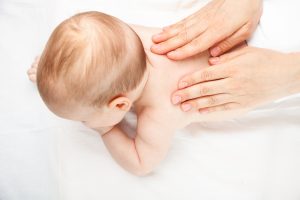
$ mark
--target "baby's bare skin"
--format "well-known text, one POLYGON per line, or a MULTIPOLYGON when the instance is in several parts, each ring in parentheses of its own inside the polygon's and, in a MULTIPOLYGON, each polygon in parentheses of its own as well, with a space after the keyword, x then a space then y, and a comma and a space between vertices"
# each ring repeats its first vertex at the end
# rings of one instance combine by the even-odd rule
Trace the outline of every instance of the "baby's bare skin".
MULTIPOLYGON (((177 88, 177 84, 179 79, 188 74, 196 71, 202 68, 210 67, 208 63, 209 56, 207 52, 198 55, 183 61, 171 61, 166 56, 162 56, 151 53, 150 48, 152 44, 151 37, 158 29, 135 26, 132 26, 141 39, 147 56, 147 78, 144 82, 143 90, 137 101, 134 102, 134 106, 138 119, 136 131, 136 137, 132 140, 117 124, 105 134, 101 134, 104 142, 111 154, 118 163, 127 170, 137 175, 144 175, 152 171, 166 155, 168 151, 172 137, 176 130, 184 127, 194 122, 207 121, 214 121, 228 119, 240 115, 243 111, 232 111, 208 114, 206 115, 193 112, 182 112, 180 108, 175 106, 171 103, 171 95, 177 88)), ((28 72, 29 79, 34 82, 36 81, 36 74, 39 59, 37 58, 28 72)))
POLYGON ((157 29, 133 26, 134 29, 138 34, 142 41, 148 60, 149 77, 141 95, 139 100, 134 103, 138 119, 136 131, 136 139, 131 139, 126 137, 126 133, 120 128, 116 126, 109 132, 102 137, 108 149, 117 162, 127 170, 137 175, 144 175, 152 171, 167 154, 171 141, 172 137, 176 130, 184 127, 193 122, 208 121, 215 121, 229 119, 240 115, 246 111, 227 111, 205 115, 193 112, 182 112, 180 108, 175 106, 171 103, 171 94, 176 90, 178 81, 182 77, 187 74, 198 70, 202 68, 210 67, 208 63, 208 52, 203 53, 186 60, 177 62, 169 60, 167 57, 154 54, 150 52, 151 40, 151 35, 157 31, 157 29))

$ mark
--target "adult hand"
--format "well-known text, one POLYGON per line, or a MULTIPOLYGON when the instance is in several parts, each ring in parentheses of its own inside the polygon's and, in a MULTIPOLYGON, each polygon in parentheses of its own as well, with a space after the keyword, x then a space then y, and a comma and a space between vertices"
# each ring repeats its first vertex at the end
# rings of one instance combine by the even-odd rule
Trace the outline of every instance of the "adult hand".
POLYGON ((300 92, 300 54, 287 54, 259 48, 249 47, 245 47, 218 57, 212 57, 209 61, 212 66, 193 73, 182 78, 179 83, 179 88, 184 88, 175 92, 172 96, 172 100, 174 104, 181 103, 181 107, 183 111, 199 111, 203 113, 236 109, 251 109, 260 105, 294 93, 300 92))
POLYGON ((194 14, 171 26, 164 28, 162 32, 153 36, 153 42, 158 43, 151 47, 152 53, 163 54, 167 54, 168 58, 175 60, 180 60, 197 54, 211 48, 210 52, 212 56, 218 56, 229 50, 236 45, 249 38, 254 31, 260 19, 262 12, 262 0, 214 0, 194 14))

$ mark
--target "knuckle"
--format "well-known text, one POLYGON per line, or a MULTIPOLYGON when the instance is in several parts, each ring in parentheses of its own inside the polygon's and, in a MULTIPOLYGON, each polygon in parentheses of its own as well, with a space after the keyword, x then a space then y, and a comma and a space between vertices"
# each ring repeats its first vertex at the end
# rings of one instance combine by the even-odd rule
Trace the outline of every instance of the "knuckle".
POLYGON ((204 86, 200 88, 200 95, 207 95, 210 91, 210 89, 208 87, 204 86))
POLYGON ((217 99, 216 97, 212 96, 210 97, 208 97, 207 100, 207 104, 210 106, 216 105, 218 100, 217 99))
POLYGON ((206 70, 202 71, 202 72, 200 76, 201 80, 206 81, 211 80, 212 77, 212 73, 209 71, 206 70))
POLYGON ((188 40, 186 31, 183 32, 178 35, 178 38, 181 43, 182 42, 186 43, 188 40))
POLYGON ((171 28, 166 31, 169 32, 171 34, 177 34, 183 30, 184 29, 184 25, 180 23, 181 24, 176 24, 170 27, 171 28))
POLYGON ((198 75, 197 77, 197 74, 193 74, 190 76, 185 78, 182 82, 184 82, 184 85, 192 85, 198 82, 197 79, 198 75))
POLYGON ((178 95, 181 97, 181 102, 188 100, 190 96, 188 92, 186 93, 182 93, 178 95))
POLYGON ((191 77, 186 81, 184 81, 190 85, 196 84, 197 83, 197 79, 195 77, 191 77))
POLYGON ((186 54, 191 56, 196 54, 202 51, 199 45, 198 46, 198 42, 193 42, 196 40, 189 41, 191 40, 189 40, 187 45, 182 47, 182 51, 186 54))
POLYGON ((191 104, 193 108, 198 108, 200 106, 198 101, 195 100, 193 101, 188 102, 191 104))
POLYGON ((170 27, 172 28, 168 29, 162 33, 166 36, 164 37, 168 37, 168 38, 173 36, 177 34, 178 33, 178 29, 175 27, 170 27))
POLYGON ((228 103, 229 104, 225 104, 222 106, 222 110, 227 111, 232 109, 232 104, 228 103))

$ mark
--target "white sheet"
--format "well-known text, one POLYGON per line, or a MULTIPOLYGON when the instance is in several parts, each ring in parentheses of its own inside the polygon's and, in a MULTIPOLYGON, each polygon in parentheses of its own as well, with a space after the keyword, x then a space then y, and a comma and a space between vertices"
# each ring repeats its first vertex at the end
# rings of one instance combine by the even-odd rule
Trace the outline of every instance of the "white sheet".
MULTIPOLYGON (((152 175, 144 178, 135 177, 122 170, 112 159, 104 147, 97 134, 76 123, 58 119, 47 110, 41 101, 35 87, 27 80, 26 71, 35 56, 40 53, 52 29, 63 19, 79 11, 92 10, 104 11, 119 17, 128 22, 152 26, 163 26, 178 20, 204 5, 208 1, 152 0, 132 0, 88 1, 78 0, 74 1, 26 0, 0 0, 0 63, 1 69, 0 92, 0 200, 21 200, 61 199, 65 200, 128 199, 159 200, 172 199, 177 200, 192 199, 269 200, 300 200, 300 96, 289 97, 252 112, 245 117, 237 120, 219 123, 202 123, 177 132, 168 157, 152 175)), ((249 44, 285 51, 300 51, 300 29, 297 21, 300 17, 298 0, 265 0, 265 9, 259 28, 249 44)))

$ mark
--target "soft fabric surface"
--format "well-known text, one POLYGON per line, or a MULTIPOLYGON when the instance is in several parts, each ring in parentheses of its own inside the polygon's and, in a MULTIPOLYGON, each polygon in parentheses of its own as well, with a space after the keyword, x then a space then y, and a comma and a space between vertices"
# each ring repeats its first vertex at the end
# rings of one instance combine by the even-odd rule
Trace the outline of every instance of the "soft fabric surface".
MULTIPOLYGON (((205 123, 195 124, 177 133, 168 157, 152 175, 141 178, 132 176, 119 167, 109 155, 97 133, 87 129, 80 124, 60 119, 51 114, 43 104, 34 85, 27 80, 26 71, 36 55, 40 53, 54 27, 62 20, 80 11, 95 10, 103 11, 121 18, 127 22, 152 26, 163 26, 172 23, 197 10, 208 1, 182 0, 102 0, 96 1, 72 0, 0 0, 0 63, 1 69, 0 92, 0 200, 37 200, 56 199, 71 200, 126 199, 161 200, 172 199, 176 200, 189 199, 268 200, 300 200, 300 96, 297 95, 280 100, 252 112, 240 119, 217 123, 205 123)), ((300 51, 299 6, 299 0, 265 0, 265 7, 260 26, 251 40, 250 45, 286 51, 300 51)), ((129 116, 128 120, 134 123, 134 116, 129 116)))

